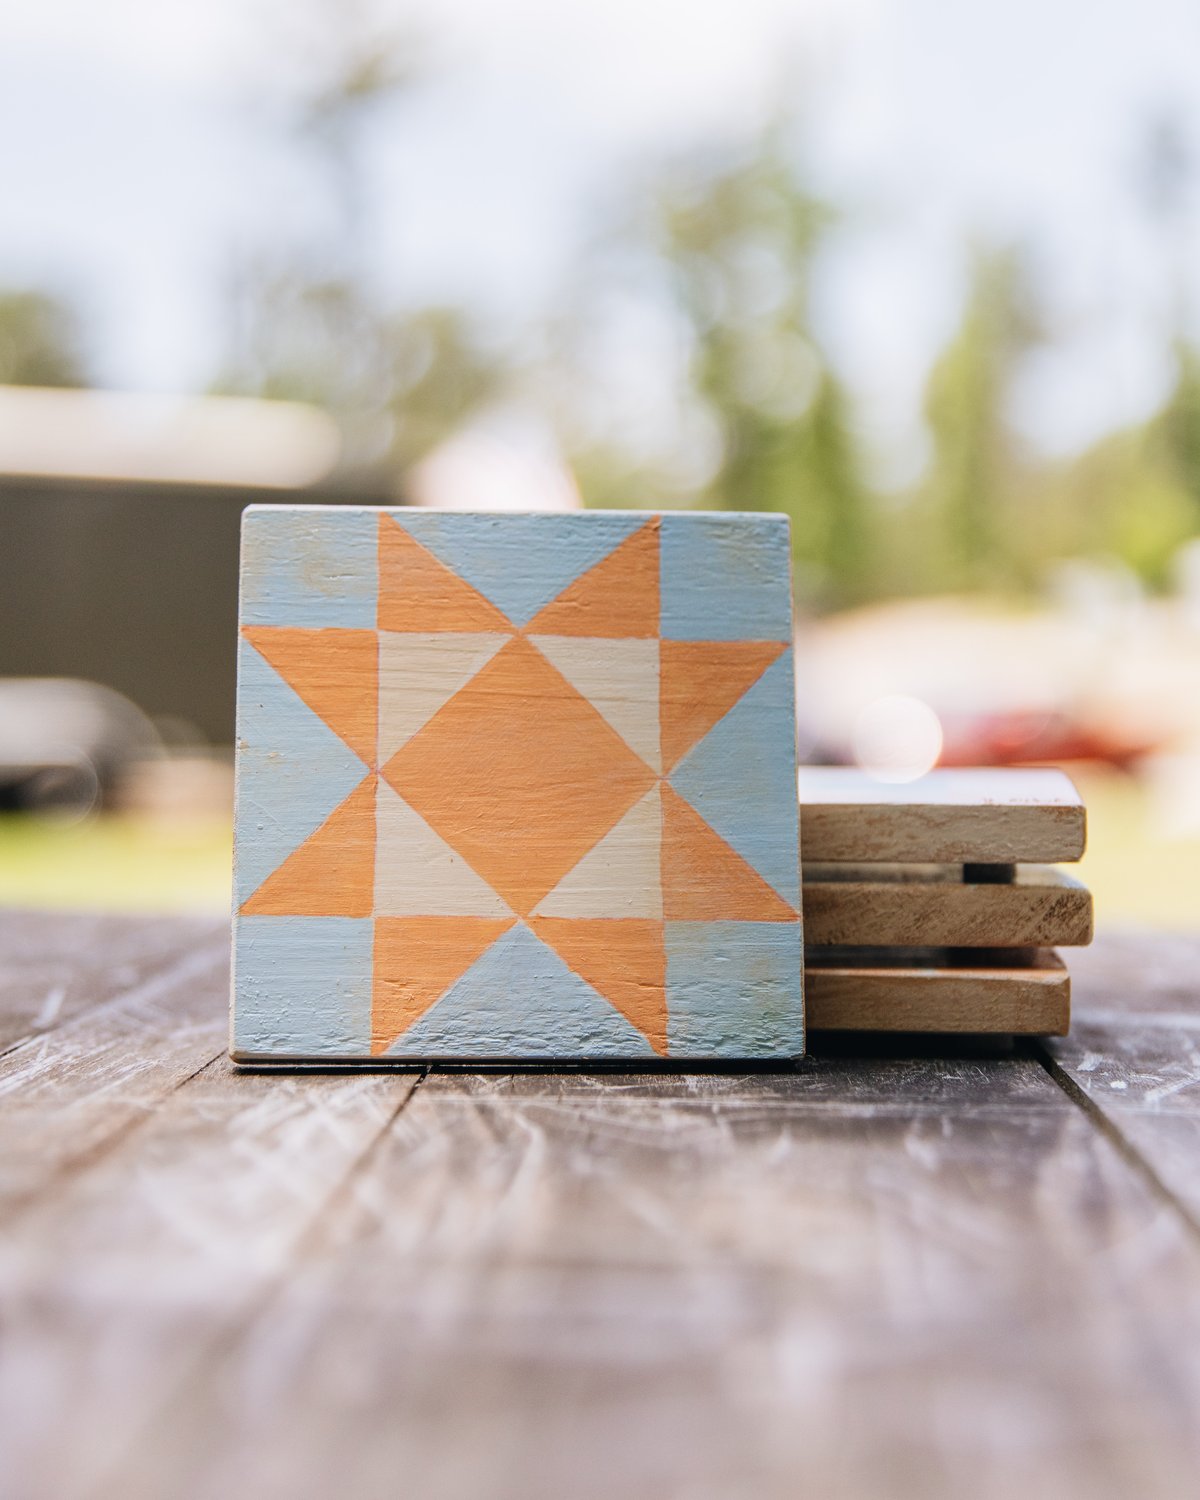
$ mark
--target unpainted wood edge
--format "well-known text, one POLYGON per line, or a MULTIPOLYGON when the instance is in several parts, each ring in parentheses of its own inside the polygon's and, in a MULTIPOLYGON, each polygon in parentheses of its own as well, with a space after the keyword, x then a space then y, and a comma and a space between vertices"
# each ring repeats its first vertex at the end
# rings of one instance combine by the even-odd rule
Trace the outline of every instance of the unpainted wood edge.
POLYGON ((842 945, 885 946, 1025 947, 1076 947, 1089 945, 1094 935, 1094 905, 1090 892, 1077 880, 1051 868, 1039 877, 1040 867, 1019 866, 1015 881, 956 883, 946 880, 806 880, 803 889, 806 948, 842 945))
POLYGON ((858 1031, 1040 1036, 1066 1036, 1070 1023, 1070 975, 1056 955, 1046 955, 1040 960, 1042 967, 1030 969, 933 970, 925 969, 818 968, 806 971, 806 1004, 809 1032, 858 1031))
POLYGON ((830 803, 801 805, 801 849, 806 862, 882 862, 1002 864, 1019 863, 1074 863, 1082 857, 1086 844, 1086 817, 1083 805, 1008 806, 992 804, 965 806, 830 803))
POLYGON ((1178 1216, 1193 1237, 1200 1241, 1200 1218, 1188 1203, 1175 1192, 1157 1168, 1122 1129, 1119 1119, 1101 1104, 1100 1100, 1083 1088, 1071 1069, 1067 1068, 1054 1053, 1045 1047, 1035 1045, 1034 1054, 1049 1077, 1112 1145, 1122 1159, 1146 1185, 1157 1200, 1178 1216))

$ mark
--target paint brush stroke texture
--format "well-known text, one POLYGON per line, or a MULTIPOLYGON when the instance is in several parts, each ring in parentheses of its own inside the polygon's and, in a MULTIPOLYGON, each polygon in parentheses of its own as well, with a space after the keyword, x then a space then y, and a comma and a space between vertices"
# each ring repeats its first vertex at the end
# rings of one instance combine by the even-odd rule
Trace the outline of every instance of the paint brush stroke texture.
POLYGON ((240 1060, 790 1058, 803 1051, 802 959, 788 526, 783 517, 681 514, 469 515, 342 507, 253 507, 245 517, 240 654, 233 1051, 240 1060))

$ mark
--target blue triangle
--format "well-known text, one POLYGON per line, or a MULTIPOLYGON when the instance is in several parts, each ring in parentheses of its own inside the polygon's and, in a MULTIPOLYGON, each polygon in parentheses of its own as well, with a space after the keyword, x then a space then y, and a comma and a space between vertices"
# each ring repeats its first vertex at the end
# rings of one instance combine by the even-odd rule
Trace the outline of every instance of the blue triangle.
POLYGON ((522 627, 579 576, 593 567, 649 519, 647 514, 610 512, 571 514, 459 514, 401 510, 388 513, 418 541, 485 596, 518 627, 522 627))
POLYGON ((787 902, 799 909, 798 807, 794 689, 792 654, 788 648, 684 759, 670 777, 670 784, 787 902))
POLYGON ((656 1055, 645 1037, 526 927, 520 923, 504 935, 453 984, 446 994, 392 1045, 388 1055, 436 1058, 652 1058, 656 1055))
POLYGON ((347 745, 313 713, 252 645, 242 638, 239 651, 237 793, 235 828, 235 899, 239 907, 302 841, 312 834, 363 779, 369 769, 347 745))

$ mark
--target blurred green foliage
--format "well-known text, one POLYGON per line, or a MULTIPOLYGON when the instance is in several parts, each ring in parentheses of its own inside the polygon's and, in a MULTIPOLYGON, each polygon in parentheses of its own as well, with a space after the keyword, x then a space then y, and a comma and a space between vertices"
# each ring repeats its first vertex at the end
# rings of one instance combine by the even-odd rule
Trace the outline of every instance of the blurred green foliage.
POLYGON ((326 408, 339 419, 343 436, 342 483, 401 489, 405 471, 466 421, 501 386, 502 366, 484 350, 464 312, 451 307, 422 307, 400 312, 380 307, 354 277, 307 277, 295 266, 250 272, 236 292, 237 313, 227 366, 215 385, 216 392, 308 401, 326 408))
POLYGON ((397 308, 380 300, 364 255, 373 224, 365 156, 370 133, 380 116, 408 93, 422 77, 422 45, 409 28, 359 0, 311 0, 280 12, 281 71, 287 78, 292 143, 314 178, 315 199, 326 206, 325 229, 297 244, 281 240, 270 252, 238 265, 230 279, 227 351, 215 388, 218 392, 307 401, 323 406, 338 418, 343 432, 343 484, 400 489, 406 470, 465 422, 498 388, 504 369, 462 309, 445 306, 397 308))
POLYGON ((1006 417, 1006 406, 1023 358, 1039 340, 1040 330, 1023 264, 1016 252, 976 249, 971 256, 967 298, 958 330, 933 366, 925 393, 925 415, 933 450, 928 472, 911 503, 918 513, 924 512, 927 571, 964 585, 1011 584, 1022 575, 1017 509, 1026 483, 1021 455, 1006 417))
MULTIPOLYGON (((1149 421, 1109 435, 1069 461, 1033 453, 1012 420, 1016 392, 1051 334, 1029 258, 1016 246, 969 246, 960 320, 929 370, 922 405, 929 457, 919 477, 899 490, 882 488, 869 434, 822 338, 817 303, 822 268, 838 253, 844 214, 809 172, 793 121, 776 121, 753 139, 650 169, 601 234, 569 297, 516 347, 497 348, 463 307, 394 304, 381 296, 363 249, 371 240, 370 134, 422 80, 423 48, 360 0, 311 0, 280 10, 277 44, 287 78, 290 139, 324 209, 296 243, 282 235, 232 268, 224 356, 216 391, 315 401, 336 415, 344 434, 342 482, 348 493, 403 492, 405 475, 428 451, 496 406, 536 407, 554 431, 588 505, 629 507, 706 506, 788 513, 804 598, 825 609, 893 595, 968 590, 1027 592, 1040 587, 1054 562, 1083 556, 1119 559, 1153 588, 1169 582, 1173 553, 1200 528, 1200 352, 1189 340, 1182 291, 1174 315, 1174 385, 1161 411, 1149 421), (652 301, 668 321, 678 364, 671 419, 650 437, 597 372, 611 295, 652 301)), ((84 380, 77 319, 55 298, 29 291, 0 296, 0 382, 61 385, 84 380)), ((1150 132, 1132 207, 1162 235, 1164 267, 1173 265, 1193 169, 1184 143, 1169 119, 1150 132)))
POLYGON ((72 387, 86 384, 80 320, 68 303, 46 292, 31 290, 0 291, 0 384, 52 387, 72 387))
MULTIPOLYGON (((812 285, 822 257, 836 254, 837 208, 815 191, 784 131, 774 126, 734 163, 703 157, 655 184, 650 216, 628 233, 643 254, 657 258, 689 344, 688 399, 700 405, 717 436, 719 460, 689 503, 788 512, 806 598, 832 608, 868 598, 953 591, 1026 592, 1041 585, 1053 563, 1082 556, 1119 560, 1154 588, 1166 584, 1177 547, 1200 530, 1200 351, 1181 335, 1174 342, 1175 383, 1165 406, 1149 422, 1109 435, 1068 462, 1033 453, 1013 423, 1014 396, 1034 354, 1050 340, 1029 258, 1018 246, 978 244, 968 249, 965 293, 959 323, 927 375, 923 409, 930 456, 919 479, 896 494, 872 486, 870 443, 856 419, 854 403, 822 345, 812 307, 812 285)), ((622 463, 620 453, 570 449, 586 500, 602 504, 670 504, 673 497, 654 466, 622 463)), ((1162 175, 1153 155, 1147 170, 1162 175)))
POLYGON ((771 131, 747 160, 706 174, 695 169, 667 180, 659 192, 651 226, 652 246, 663 259, 692 341, 691 384, 716 430, 721 458, 697 499, 704 504, 735 509, 785 511, 792 516, 795 554, 815 585, 854 598, 870 592, 875 527, 850 420, 850 400, 815 335, 811 308, 813 264, 837 218, 832 206, 808 189, 790 163, 782 134, 771 131))

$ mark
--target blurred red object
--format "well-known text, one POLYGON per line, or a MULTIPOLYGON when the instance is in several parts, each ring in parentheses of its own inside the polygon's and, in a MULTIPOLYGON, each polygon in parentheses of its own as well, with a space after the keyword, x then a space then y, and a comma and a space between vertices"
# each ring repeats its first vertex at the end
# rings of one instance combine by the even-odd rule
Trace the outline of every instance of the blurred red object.
POLYGON ((1131 732, 1123 733, 1116 726, 1088 724, 1061 713, 1013 711, 988 715, 943 719, 943 747, 938 763, 945 766, 1057 764, 1070 761, 1094 761, 1127 770, 1145 756, 1162 747, 1156 738, 1131 732))

